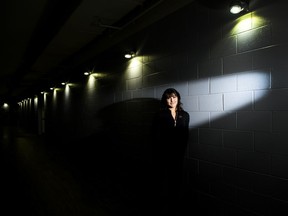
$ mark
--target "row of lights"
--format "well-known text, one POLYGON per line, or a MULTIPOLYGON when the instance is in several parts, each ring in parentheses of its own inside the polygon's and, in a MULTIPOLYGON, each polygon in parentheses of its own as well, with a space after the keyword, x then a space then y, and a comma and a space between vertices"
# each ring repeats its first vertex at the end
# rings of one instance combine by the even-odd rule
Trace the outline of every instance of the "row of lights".
MULTIPOLYGON (((124 56, 125 58, 130 59, 135 57, 136 55, 137 54, 133 51, 129 51, 125 53, 124 56)), ((92 74, 94 72, 86 71, 84 73, 85 76, 88 76, 92 74)), ((61 85, 65 86, 66 85, 70 83, 66 82, 62 82, 61 85)), ((52 87, 51 86, 50 90, 54 90, 56 88, 52 87)), ((41 92, 41 94, 44 94, 44 92, 41 92)))
MULTIPOLYGON (((133 51, 129 51, 124 54, 124 56, 125 58, 130 59, 135 57, 136 55, 137 54, 133 51)), ((98 78, 104 76, 100 74, 96 74, 92 72, 94 71, 88 71, 84 72, 85 77, 86 76, 92 75, 96 78, 97 76, 98 78)), ((71 84, 67 82, 62 82, 61 84, 62 86, 69 85, 71 84)), ((31 100, 31 98, 26 98, 28 99, 25 99, 18 103, 20 104, 27 100, 31 100)), ((50 90, 52 91, 57 88, 53 87, 50 87, 50 90)), ((48 92, 42 91, 39 93, 44 94, 48 92)), ((5 108, 9 105, 5 104, 2 106, 5 108)))
MULTIPOLYGON (((248 7, 249 3, 248 0, 233 0, 230 5, 229 7, 232 14, 238 14, 243 11, 246 12, 248 11, 248 7)), ((124 54, 124 56, 125 58, 130 59, 135 57, 136 55, 137 54, 133 51, 129 51, 124 54)), ((93 73, 91 72, 85 71, 84 74, 86 76, 88 76, 93 73)), ((65 85, 68 83, 63 82, 60 84, 65 85)), ((49 88, 52 90, 55 88, 49 88)))
MULTIPOLYGON (((238 14, 243 11, 248 11, 248 7, 249 3, 248 0, 233 0, 230 5, 230 12, 233 14, 238 14)), ((124 54, 124 56, 125 58, 130 59, 135 57, 136 55, 137 54, 133 51, 129 51, 124 54)), ((93 72, 84 72, 84 75, 87 76, 91 74, 93 72)), ((62 82, 61 85, 64 85, 69 84, 65 82, 62 82)), ((55 87, 51 87, 50 90, 53 90, 54 88, 55 87)), ((42 94, 45 92, 41 92, 42 94)))
MULTIPOLYGON (((233 0, 230 5, 230 12, 233 14, 238 14, 243 11, 248 11, 248 7, 249 3, 248 0, 233 0)), ((124 54, 124 56, 125 58, 130 59, 135 57, 136 55, 137 54, 133 51, 129 51, 124 54)), ((87 76, 91 74, 91 72, 84 72, 84 75, 87 76)), ((65 85, 68 83, 63 82, 60 84, 65 85)), ((55 88, 51 87, 50 90, 52 90, 55 88)))

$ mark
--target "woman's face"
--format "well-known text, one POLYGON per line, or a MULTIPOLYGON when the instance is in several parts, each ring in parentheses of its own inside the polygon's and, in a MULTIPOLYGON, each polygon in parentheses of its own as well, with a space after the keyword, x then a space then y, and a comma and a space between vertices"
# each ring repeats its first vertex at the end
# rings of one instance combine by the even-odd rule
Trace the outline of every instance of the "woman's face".
POLYGON ((174 94, 173 94, 169 96, 166 100, 168 106, 172 108, 176 108, 178 103, 178 97, 174 94))

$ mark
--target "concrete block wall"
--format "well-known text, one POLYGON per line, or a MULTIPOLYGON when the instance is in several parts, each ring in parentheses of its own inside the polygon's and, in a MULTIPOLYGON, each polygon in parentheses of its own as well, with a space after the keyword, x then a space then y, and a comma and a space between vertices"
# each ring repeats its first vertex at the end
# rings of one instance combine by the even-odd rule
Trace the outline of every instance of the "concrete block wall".
MULTIPOLYGON (((185 110, 190 113, 190 139, 185 162, 185 180, 187 193, 199 193, 199 199, 205 208, 209 208, 208 200, 212 200, 224 211, 229 211, 229 215, 284 215, 288 210, 288 173, 287 169, 288 161, 287 133, 288 107, 288 62, 288 15, 285 9, 288 4, 285 0, 265 1, 253 0, 249 12, 242 16, 231 16, 225 8, 217 9, 210 9, 195 2, 170 15, 123 42, 127 44, 131 40, 139 46, 138 57, 122 65, 107 66, 107 71, 112 73, 103 86, 100 78, 90 87, 83 82, 81 87, 72 89, 70 103, 58 108, 57 122, 62 121, 61 125, 67 127, 67 136, 77 135, 88 135, 103 127, 100 110, 109 106, 108 112, 111 117, 109 125, 121 135, 125 144, 129 143, 129 148, 142 140, 146 136, 140 132, 149 127, 150 114, 155 110, 157 103, 153 103, 153 108, 147 105, 147 99, 160 99, 162 92, 168 87, 175 87, 181 94, 185 110), (74 117, 69 123, 63 118, 64 109, 67 116, 74 117)), ((48 111, 47 120, 53 128, 57 123, 51 107, 52 100, 48 100, 48 111)), ((61 96, 56 100, 62 100, 61 96)))
MULTIPOLYGON (((192 164, 190 169, 194 169, 196 164, 197 172, 187 176, 188 185, 206 195, 226 202, 222 208, 228 207, 231 203, 231 213, 237 209, 249 214, 270 215, 287 213, 287 173, 284 168, 287 162, 287 136, 285 135, 288 103, 285 99, 287 94, 286 55, 287 42, 284 38, 286 30, 280 33, 280 29, 285 29, 286 22, 284 9, 287 4, 283 1, 267 2, 263 5, 254 3, 254 10, 240 18, 234 19, 226 17, 218 11, 211 11, 207 12, 201 6, 194 11, 187 8, 183 10, 183 14, 190 13, 197 14, 198 20, 204 20, 198 28, 184 29, 179 28, 177 32, 189 32, 186 40, 180 42, 170 41, 174 44, 183 43, 182 49, 178 47, 175 53, 165 56, 161 56, 160 60, 152 61, 155 69, 148 85, 155 86, 155 97, 159 98, 161 93, 166 87, 171 86, 178 88, 183 96, 184 107, 191 114, 191 134, 199 136, 191 140, 187 155, 187 164, 192 164), (248 22, 249 26, 241 29, 242 22, 248 22)), ((176 24, 185 23, 183 19, 176 24)), ((191 173, 187 165, 187 174, 191 173)), ((178 39, 182 40, 183 36, 178 39)))

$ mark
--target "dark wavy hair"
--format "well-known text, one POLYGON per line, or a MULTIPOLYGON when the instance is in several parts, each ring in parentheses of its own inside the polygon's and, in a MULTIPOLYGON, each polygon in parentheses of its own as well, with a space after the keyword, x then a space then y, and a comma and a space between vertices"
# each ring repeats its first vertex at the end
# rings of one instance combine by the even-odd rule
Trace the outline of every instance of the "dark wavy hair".
POLYGON ((163 92, 160 103, 161 105, 161 109, 168 109, 167 101, 166 100, 172 96, 174 96, 174 95, 178 97, 178 102, 177 107, 176 107, 178 111, 184 110, 183 109, 181 99, 180 93, 175 89, 173 88, 168 88, 163 92))

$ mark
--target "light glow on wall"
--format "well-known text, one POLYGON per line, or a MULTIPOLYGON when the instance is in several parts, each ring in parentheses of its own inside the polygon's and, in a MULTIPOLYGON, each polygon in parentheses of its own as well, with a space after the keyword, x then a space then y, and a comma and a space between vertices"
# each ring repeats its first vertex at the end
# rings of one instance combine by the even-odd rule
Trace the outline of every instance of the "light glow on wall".
POLYGON ((96 81, 95 77, 92 75, 90 75, 88 79, 87 84, 88 89, 93 89, 95 87, 96 81))
POLYGON ((43 103, 44 109, 46 109, 47 101, 47 93, 45 92, 43 92, 43 103))
MULTIPOLYGON (((135 87, 135 84, 133 84, 131 83, 135 83, 135 80, 133 82, 133 79, 140 79, 138 78, 142 76, 142 72, 143 64, 140 60, 141 60, 141 57, 137 56, 138 57, 135 57, 129 61, 127 69, 125 71, 125 79, 127 80, 128 84, 128 89, 132 88, 131 87, 131 84, 135 87)), ((141 84, 139 82, 137 85, 139 85, 138 88, 141 88, 141 84)))
POLYGON ((142 65, 141 58, 142 57, 138 56, 136 57, 135 57, 129 60, 128 67, 134 67, 141 66, 142 65))
POLYGON ((52 98, 55 105, 56 104, 57 98, 57 89, 55 88, 52 90, 53 92, 52 98))
POLYGON ((38 99, 37 94, 34 98, 34 109, 37 110, 38 106, 38 99))
POLYGON ((3 106, 2 106, 5 111, 9 110, 9 107, 8 103, 4 103, 3 106))
POLYGON ((242 18, 243 19, 239 21, 239 22, 235 27, 235 28, 237 31, 238 32, 243 32, 251 29, 252 27, 252 18, 250 17, 248 18, 244 18, 246 19, 242 18))
MULTIPOLYGON (((195 98, 194 96, 183 97, 182 101, 186 110, 190 113, 192 121, 190 123, 190 127, 198 127, 223 117, 231 113, 243 110, 247 105, 247 110, 253 110, 252 107, 256 100, 262 99, 265 95, 263 89, 269 89, 270 85, 270 77, 269 73, 265 72, 258 71, 254 72, 253 71, 249 72, 245 72, 241 73, 235 75, 236 79, 236 88, 235 83, 231 82, 231 75, 224 75, 220 77, 217 77, 218 86, 221 86, 221 82, 223 87, 219 88, 214 92, 207 94, 203 95, 195 93, 195 98), (215 104, 212 100, 217 93, 221 99, 222 97, 222 104, 219 105, 220 108, 215 110, 211 109, 209 110, 205 110, 201 109, 199 101, 205 97, 205 101, 206 105, 210 103, 213 105, 215 104), (257 93, 257 98, 254 97, 256 91, 257 93), (190 99, 194 97, 194 100, 190 99), (231 86, 228 84, 231 83, 231 86)), ((195 86, 199 83, 203 82, 202 78, 201 80, 194 80, 191 87, 195 86)), ((201 83, 198 87, 203 86, 201 83)), ((197 91, 196 87, 194 91, 197 91)), ((217 106, 212 106, 215 108, 217 106)), ((211 82, 210 87, 211 89, 211 82)))
POLYGON ((66 84, 64 88, 64 97, 66 101, 69 97, 70 93, 70 88, 69 84, 66 84))
POLYGON ((107 73, 99 72, 94 72, 90 74, 92 75, 91 76, 95 78, 96 79, 102 79, 107 77, 107 73))
POLYGON ((237 34, 250 30, 259 26, 263 25, 263 21, 264 23, 265 21, 262 17, 258 16, 252 15, 252 13, 249 13, 240 17, 236 20, 236 24, 233 28, 231 32, 233 34, 237 34))

